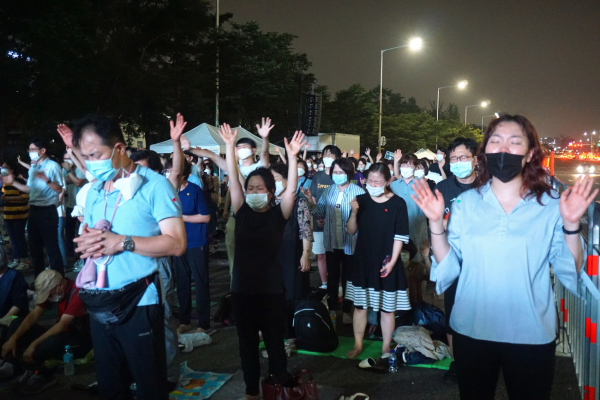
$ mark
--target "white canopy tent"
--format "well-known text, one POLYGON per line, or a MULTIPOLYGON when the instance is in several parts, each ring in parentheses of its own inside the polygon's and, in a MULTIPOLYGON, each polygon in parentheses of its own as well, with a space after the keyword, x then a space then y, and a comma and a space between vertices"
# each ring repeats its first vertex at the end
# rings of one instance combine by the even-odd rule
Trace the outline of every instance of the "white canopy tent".
MULTIPOLYGON (((226 146, 219 134, 216 127, 205 123, 204 123, 185 133, 185 136, 189 139, 191 147, 199 147, 213 152, 217 154, 226 154, 226 146)), ((149 149, 161 154, 173 153, 173 143, 171 139, 151 145, 149 149)), ((243 138, 250 138, 257 144, 257 152, 259 152, 262 145, 262 138, 253 134, 241 127, 231 129, 237 129, 238 135, 238 139, 243 138)), ((269 143, 269 153, 272 155, 278 155, 277 148, 280 148, 285 154, 285 148, 269 143)))
POLYGON ((426 158, 433 161, 436 157, 436 154, 431 151, 430 150, 421 148, 421 149, 414 153, 419 159, 426 158))

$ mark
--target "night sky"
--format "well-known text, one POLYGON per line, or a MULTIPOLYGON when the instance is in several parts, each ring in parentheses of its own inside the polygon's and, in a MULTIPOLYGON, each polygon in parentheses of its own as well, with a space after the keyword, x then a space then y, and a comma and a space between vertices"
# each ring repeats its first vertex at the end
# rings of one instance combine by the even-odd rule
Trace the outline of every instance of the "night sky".
POLYGON ((358 82, 369 89, 379 84, 380 50, 405 44, 413 37, 421 37, 424 44, 420 51, 413 52, 407 48, 386 52, 384 56, 384 86, 409 97, 415 96, 420 106, 429 106, 429 101, 435 101, 438 87, 452 85, 465 78, 470 82, 465 91, 454 88, 441 89, 440 99, 446 105, 450 102, 457 103, 464 121, 465 107, 489 99, 492 104, 486 108, 473 107, 468 110, 468 122, 481 124, 481 117, 499 111, 524 114, 533 121, 541 137, 563 135, 581 138, 584 131, 600 130, 600 1, 480 1, 319 0, 220 0, 220 13, 233 12, 235 22, 257 21, 264 31, 288 32, 297 35, 296 50, 307 54, 319 84, 327 85, 333 93, 358 82))

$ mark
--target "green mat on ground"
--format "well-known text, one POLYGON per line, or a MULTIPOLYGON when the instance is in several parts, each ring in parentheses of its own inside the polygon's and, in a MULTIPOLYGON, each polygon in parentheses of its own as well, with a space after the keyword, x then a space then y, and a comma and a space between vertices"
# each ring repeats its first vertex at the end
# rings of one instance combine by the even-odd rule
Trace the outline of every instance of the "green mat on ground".
MULTIPOLYGON (((346 358, 346 353, 354 347, 354 338, 348 337, 340 336, 338 337, 339 343, 337 349, 329 353, 321 353, 302 350, 296 351, 300 354, 319 356, 327 356, 339 358, 346 358)), ((370 357, 376 359, 381 356, 381 350, 382 342, 374 340, 363 340, 363 352, 354 359, 361 361, 370 357)), ((431 368, 448 370, 451 362, 451 358, 445 358, 445 359, 429 364, 424 364, 412 365, 412 367, 431 368)), ((264 349, 264 342, 261 342, 259 348, 264 349)))

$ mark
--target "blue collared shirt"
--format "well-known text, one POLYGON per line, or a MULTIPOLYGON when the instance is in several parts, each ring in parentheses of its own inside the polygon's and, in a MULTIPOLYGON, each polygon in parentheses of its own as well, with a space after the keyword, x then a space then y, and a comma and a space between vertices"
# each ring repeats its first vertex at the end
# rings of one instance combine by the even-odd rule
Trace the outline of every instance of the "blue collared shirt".
MULTIPOLYGON (((405 200, 407 206, 409 225, 410 237, 416 246, 419 248, 423 240, 427 238, 427 220, 424 214, 412 198, 411 194, 415 194, 413 186, 415 183, 415 177, 407 184, 402 178, 395 181, 390 184, 390 188, 393 192, 395 194, 405 200)), ((413 260, 418 261, 422 261, 422 257, 419 251, 413 260)))
POLYGON ((37 206, 58 206, 59 194, 49 187, 47 183, 42 179, 36 176, 37 173, 43 172, 50 181, 64 187, 65 183, 62 173, 62 167, 57 163, 47 158, 38 165, 32 165, 30 169, 27 181, 27 185, 30 189, 29 198, 30 205, 37 206))
POLYGON ((460 276, 450 323, 453 329, 459 333, 476 339, 517 344, 546 344, 556 339, 556 313, 550 275, 550 263, 554 273, 568 290, 577 294, 578 277, 574 258, 564 239, 562 218, 559 212, 559 200, 546 195, 542 197, 543 206, 538 203, 535 197, 520 200, 513 210, 507 215, 488 184, 479 193, 473 189, 462 193, 452 205, 448 228, 448 238, 451 248, 446 257, 431 270, 431 280, 436 282, 437 293, 442 293, 460 276))
MULTIPOLYGON (((138 165, 134 171, 142 176, 143 182, 133 197, 125 202, 121 199, 113 221, 111 231, 120 235, 147 237, 157 236, 161 234, 159 222, 168 218, 181 218, 182 214, 180 201, 173 187, 165 177, 149 169, 138 165)), ((107 289, 118 289, 147 276, 158 270, 160 258, 147 257, 133 252, 125 251, 112 256, 112 260, 107 265, 107 289)), ((104 219, 110 222, 120 191, 116 189, 107 195, 106 217, 104 213, 104 205, 106 192, 103 187, 104 182, 97 181, 93 183, 86 200, 84 221, 89 227, 93 227, 99 220, 104 219)), ((158 304, 158 294, 155 286, 151 283, 138 305, 158 304)))
MULTIPOLYGON (((318 201, 317 207, 312 212, 317 218, 321 218, 325 217, 324 238, 325 251, 333 251, 335 238, 333 217, 337 201, 340 191, 335 184, 328 187, 322 194, 318 201)), ((357 196, 366 193, 363 189, 354 184, 350 183, 348 187, 344 190, 341 203, 341 211, 343 227, 342 229, 344 249, 344 253, 351 256, 354 252, 357 238, 357 234, 351 235, 346 231, 346 224, 349 218, 351 211, 350 202, 357 196)))

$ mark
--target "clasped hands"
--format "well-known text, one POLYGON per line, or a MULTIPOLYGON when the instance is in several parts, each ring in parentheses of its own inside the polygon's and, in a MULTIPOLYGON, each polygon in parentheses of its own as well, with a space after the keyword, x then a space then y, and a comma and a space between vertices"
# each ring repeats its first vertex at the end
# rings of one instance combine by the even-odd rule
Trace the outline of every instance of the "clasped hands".
POLYGON ((92 228, 89 228, 87 224, 84 224, 82 234, 73 241, 78 244, 76 251, 81 254, 80 259, 86 259, 90 257, 97 258, 108 255, 113 255, 122 251, 122 243, 125 239, 125 235, 119 235, 109 231, 92 228))

